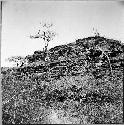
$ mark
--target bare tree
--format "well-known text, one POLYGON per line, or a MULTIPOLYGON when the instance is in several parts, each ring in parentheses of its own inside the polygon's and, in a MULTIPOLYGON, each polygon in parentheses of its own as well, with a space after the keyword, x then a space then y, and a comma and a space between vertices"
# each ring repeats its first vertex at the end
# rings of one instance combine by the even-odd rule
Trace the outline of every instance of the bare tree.
POLYGON ((107 50, 106 52, 107 48, 106 46, 106 51, 104 47, 96 46, 95 47, 96 50, 100 50, 102 52, 101 57, 105 56, 106 57, 109 64, 111 75, 112 76, 113 76, 113 72, 112 67, 109 56, 108 55, 107 50))
POLYGON ((57 34, 53 31, 51 29, 53 25, 54 24, 49 23, 51 24, 47 23, 44 23, 41 28, 42 29, 39 29, 38 33, 34 35, 31 35, 30 38, 38 39, 36 38, 40 39, 39 38, 43 40, 45 43, 45 47, 43 49, 45 56, 46 58, 48 54, 47 52, 48 50, 48 45, 51 40, 53 40, 53 39, 56 35, 57 34))
POLYGON ((99 37, 100 35, 100 34, 97 29, 96 30, 93 26, 93 32, 95 36, 95 37, 99 37))
POLYGON ((25 64, 26 60, 24 57, 20 56, 14 56, 10 57, 6 59, 7 61, 16 63, 16 65, 17 67, 22 66, 25 64))
MULTIPOLYGON (((101 47, 103 46, 99 47, 101 46, 94 46, 95 51, 96 50, 100 50, 102 53, 101 57, 102 55, 102 57, 105 56, 106 57, 109 64, 110 69, 112 77, 113 75, 113 73, 111 64, 110 59, 107 52, 108 51, 107 48, 107 44, 106 47, 101 47)), ((93 28, 94 36, 96 37, 100 37, 101 34, 99 33, 97 29, 93 28)))

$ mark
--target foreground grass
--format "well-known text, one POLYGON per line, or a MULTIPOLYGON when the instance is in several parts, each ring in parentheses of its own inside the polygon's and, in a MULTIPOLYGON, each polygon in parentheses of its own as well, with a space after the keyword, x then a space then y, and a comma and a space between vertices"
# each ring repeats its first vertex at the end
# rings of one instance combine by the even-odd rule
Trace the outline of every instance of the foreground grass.
POLYGON ((98 36, 96 37, 90 37, 82 39, 76 40, 76 42, 65 45, 55 47, 49 50, 49 54, 50 62, 43 62, 41 58, 41 52, 34 52, 34 54, 29 57, 29 65, 27 66, 16 68, 2 68, 2 102, 3 120, 3 124, 48 124, 61 122, 63 124, 67 123, 72 124, 82 124, 86 123, 95 124, 107 124, 112 123, 116 124, 123 123, 123 68, 124 62, 123 58, 124 56, 123 52, 124 46, 118 41, 111 39, 107 39, 103 37, 98 36))
POLYGON ((109 77, 105 76, 101 79, 95 79, 92 74, 83 74, 76 76, 68 76, 62 77, 56 81, 55 79, 48 82, 40 80, 38 81, 35 80, 35 75, 26 76, 26 75, 19 76, 13 71, 11 72, 7 72, 3 75, 2 84, 2 93, 3 109, 2 107, 3 113, 3 124, 7 123, 20 124, 18 123, 27 124, 41 124, 54 122, 56 121, 50 121, 50 117, 49 113, 52 109, 52 111, 57 111, 56 116, 57 118, 62 110, 63 113, 61 120, 65 123, 75 124, 76 120, 78 124, 89 123, 122 123, 123 115, 123 87, 122 83, 123 83, 122 79, 123 75, 121 71, 114 71, 115 76, 114 79, 114 83, 109 77), (69 119, 75 119, 74 121, 69 119))

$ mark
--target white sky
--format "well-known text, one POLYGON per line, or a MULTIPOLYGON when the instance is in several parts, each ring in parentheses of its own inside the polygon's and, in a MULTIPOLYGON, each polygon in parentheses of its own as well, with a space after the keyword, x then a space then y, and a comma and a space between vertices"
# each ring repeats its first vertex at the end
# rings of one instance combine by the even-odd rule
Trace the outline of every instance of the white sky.
POLYGON ((49 48, 53 47, 57 45, 63 44, 75 41, 75 39, 87 37, 93 35, 93 27, 97 29, 103 36, 105 36, 123 41, 124 41, 124 4, 122 3, 109 1, 109 2, 105 1, 101 2, 95 1, 91 2, 91 1, 50 1, 28 2, 22 1, 24 2, 5 2, 3 3, 2 26, 2 30, 1 53, 1 66, 10 66, 8 62, 5 62, 5 59, 11 56, 21 55, 22 56, 33 54, 34 51, 38 50, 42 50, 44 44, 40 41, 42 40, 34 39, 34 40, 29 38, 30 35, 33 34, 37 33, 41 21, 46 22, 51 22, 54 24, 54 28, 57 33, 57 35, 55 39, 49 44, 49 48))

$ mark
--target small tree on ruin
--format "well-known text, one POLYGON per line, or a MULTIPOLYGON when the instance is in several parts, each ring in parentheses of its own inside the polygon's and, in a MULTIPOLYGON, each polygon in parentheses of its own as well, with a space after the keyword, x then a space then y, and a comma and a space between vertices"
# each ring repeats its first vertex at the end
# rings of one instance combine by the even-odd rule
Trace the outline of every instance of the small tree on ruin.
POLYGON ((45 47, 43 48, 45 59, 47 59, 48 53, 48 48, 49 42, 53 40, 53 39, 56 35, 56 33, 50 29, 54 26, 53 25, 52 23, 48 24, 50 23, 44 23, 41 28, 42 29, 39 29, 38 33, 34 35, 31 35, 30 38, 33 39, 31 38, 36 39, 42 39, 44 41, 45 45, 45 47))
POLYGON ((13 56, 8 58, 7 57, 6 61, 13 62, 15 63, 18 68, 20 66, 21 67, 26 63, 26 59, 24 57, 20 56, 13 56))

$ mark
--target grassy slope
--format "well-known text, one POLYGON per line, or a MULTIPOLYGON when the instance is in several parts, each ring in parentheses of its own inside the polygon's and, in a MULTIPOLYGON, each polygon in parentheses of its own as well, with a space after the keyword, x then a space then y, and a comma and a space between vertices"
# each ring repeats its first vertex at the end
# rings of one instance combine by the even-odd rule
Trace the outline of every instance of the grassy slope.
POLYGON ((47 123, 46 117, 47 111, 52 108, 52 109, 65 110, 69 116, 73 118, 78 118, 80 123, 88 122, 89 123, 122 123, 123 115, 122 109, 123 91, 123 63, 124 65, 123 54, 124 46, 118 41, 101 37, 88 37, 90 38, 79 39, 75 43, 71 43, 67 45, 58 46, 53 48, 49 50, 49 61, 47 62, 42 61, 42 56, 40 52, 36 52, 31 56, 29 65, 24 67, 8 69, 2 69, 2 86, 3 108, 3 123, 47 123), (109 60, 108 60, 107 56, 103 54, 100 50, 94 49, 94 47, 98 46, 108 54, 109 60), (110 60, 111 64, 108 64, 110 60), (85 119, 85 121, 82 120, 85 119))

